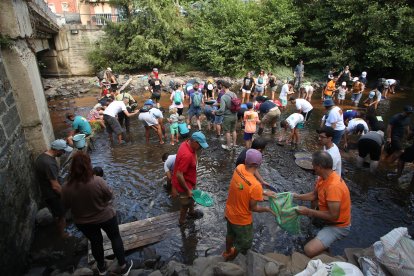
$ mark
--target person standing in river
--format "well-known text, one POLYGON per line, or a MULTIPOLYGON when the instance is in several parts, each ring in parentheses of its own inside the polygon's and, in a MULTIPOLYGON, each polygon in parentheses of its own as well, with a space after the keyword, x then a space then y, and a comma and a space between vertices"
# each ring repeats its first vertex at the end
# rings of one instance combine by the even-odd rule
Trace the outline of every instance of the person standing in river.
POLYGON ((65 207, 72 212, 73 218, 77 227, 87 238, 90 241, 92 254, 96 261, 99 275, 106 275, 107 271, 106 264, 104 258, 103 238, 101 230, 104 230, 111 242, 114 254, 118 261, 120 269, 119 274, 124 275, 128 275, 133 265, 133 261, 126 263, 123 242, 120 235, 116 213, 111 203, 113 198, 112 192, 103 178, 94 175, 93 169, 89 155, 81 151, 77 151, 73 156, 68 178, 68 182, 62 187, 62 201, 65 207))
POLYGON ((181 144, 177 152, 172 179, 172 186, 176 189, 179 194, 180 210, 179 225, 184 225, 188 212, 188 217, 193 218, 197 218, 200 214, 194 210, 194 201, 192 198, 192 190, 195 188, 197 180, 197 152, 208 147, 205 136, 200 130, 192 134, 191 138, 181 144))
POLYGON ((326 113, 323 117, 321 127, 326 126, 331 127, 334 129, 334 133, 333 142, 339 147, 340 142, 343 135, 345 131, 345 127, 342 109, 340 107, 336 106, 335 105, 332 99, 328 99, 324 100, 323 105, 325 107, 326 113))
POLYGON ((301 86, 304 76, 304 67, 303 60, 301 60, 300 59, 299 64, 296 65, 294 72, 294 76, 295 80, 294 81, 295 87, 298 91, 301 86))
POLYGON ((253 212, 274 212, 268 207, 262 207, 257 204, 259 201, 263 201, 263 195, 274 196, 273 192, 264 193, 262 186, 255 176, 255 173, 262 163, 262 153, 254 149, 249 149, 246 153, 245 164, 241 164, 236 167, 230 182, 229 191, 225 209, 225 217, 227 222, 226 249, 222 255, 226 261, 234 259, 238 253, 246 254, 247 250, 251 248, 253 240, 253 212))
POLYGON ((327 152, 323 151, 317 151, 312 156, 312 163, 315 174, 318 176, 314 191, 304 194, 293 194, 294 199, 305 201, 317 201, 319 209, 311 209, 304 206, 299 206, 297 210, 299 214, 315 218, 321 219, 325 222, 325 226, 318 232, 317 236, 307 243, 304 248, 305 254, 310 258, 319 255, 325 250, 329 248, 334 241, 341 239, 349 235, 351 226, 351 201, 349 189, 343 179, 336 173, 332 170, 333 162, 331 155, 327 152))
POLYGON ((68 237, 68 235, 64 230, 66 225, 65 216, 65 211, 61 201, 62 188, 60 183, 58 182, 59 166, 56 160, 57 157, 61 157, 63 154, 71 152, 73 148, 67 145, 66 141, 61 139, 51 142, 51 148, 39 155, 35 161, 34 166, 36 177, 40 186, 42 198, 52 215, 57 221, 57 226, 59 234, 64 238, 68 237))

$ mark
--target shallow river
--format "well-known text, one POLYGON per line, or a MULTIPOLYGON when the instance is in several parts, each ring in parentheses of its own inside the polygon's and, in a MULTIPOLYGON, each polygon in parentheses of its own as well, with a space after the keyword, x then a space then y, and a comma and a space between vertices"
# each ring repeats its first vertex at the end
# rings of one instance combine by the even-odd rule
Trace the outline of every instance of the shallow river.
MULTIPOLYGON (((97 134, 96 148, 91 154, 93 165, 103 167, 107 182, 113 189, 115 196, 114 204, 118 212, 121 223, 144 219, 180 209, 168 196, 163 187, 165 181, 161 157, 164 152, 175 153, 178 147, 167 144, 160 146, 153 135, 149 146, 145 144, 144 129, 136 118, 132 118, 131 133, 128 138, 129 142, 123 146, 111 146, 104 132, 97 134)), ((412 213, 413 200, 411 195, 398 188, 397 181, 387 181, 385 176, 390 167, 381 167, 378 173, 371 175, 367 169, 359 170, 355 168, 355 150, 343 154, 343 176, 351 191, 352 203, 352 232, 347 238, 335 243, 331 249, 333 254, 342 254, 345 247, 368 247, 393 228, 403 226, 414 230, 412 213)), ((218 140, 213 133, 205 132, 210 146, 200 156, 198 170, 198 187, 213 194, 215 205, 210 208, 201 208, 205 216, 181 230, 177 227, 166 239, 152 246, 163 259, 167 260, 173 256, 181 262, 190 263, 198 256, 205 256, 207 249, 209 254, 220 254, 224 248, 226 225, 223 215, 229 182, 234 168, 234 162, 242 147, 233 153, 224 152, 220 146, 223 141, 218 140)), ((286 147, 279 147, 268 132, 263 135, 272 139, 267 148, 261 170, 264 177, 281 191, 289 191, 306 192, 311 190, 315 178, 310 172, 304 171, 294 164, 293 153, 286 147)), ((302 218, 302 234, 295 236, 289 235, 278 227, 270 214, 255 214, 254 223, 255 234, 253 249, 263 253, 271 252, 290 253, 295 250, 301 251, 304 243, 317 231, 309 222, 307 218, 302 218)), ((96 102, 96 95, 89 94, 83 98, 54 101, 49 102, 50 110, 57 137, 62 137, 68 126, 64 122, 64 111, 75 107, 75 112, 85 115, 96 102)), ((314 95, 313 103, 316 109, 302 134, 303 141, 301 149, 311 151, 319 148, 315 131, 322 115, 319 94, 314 95)), ((403 105, 408 102, 414 103, 412 91, 403 91, 392 96, 392 101, 383 101, 380 110, 385 119, 392 114, 399 112, 403 105)), ((76 235, 80 235, 72 225, 70 230, 76 235)), ((141 254, 139 250, 131 253, 137 257, 141 254)), ((143 103, 144 95, 135 97, 143 103)), ((293 110, 291 105, 284 116, 293 110)), ((163 102, 163 106, 168 107, 167 102, 163 102)), ((238 139, 242 145, 242 135, 238 139)), ((164 100, 169 96, 163 94, 164 100)))

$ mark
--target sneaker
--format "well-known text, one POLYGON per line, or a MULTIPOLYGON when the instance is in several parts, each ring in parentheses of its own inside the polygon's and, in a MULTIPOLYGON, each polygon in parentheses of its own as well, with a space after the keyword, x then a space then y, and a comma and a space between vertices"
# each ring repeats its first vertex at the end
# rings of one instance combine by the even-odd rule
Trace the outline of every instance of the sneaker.
POLYGON ((231 151, 232 149, 231 145, 230 147, 226 145, 222 145, 222 148, 226 150, 231 151))
POLYGON ((133 266, 133 261, 131 260, 130 264, 126 263, 125 267, 122 269, 121 269, 120 273, 122 276, 126 276, 129 275, 130 272, 133 266))
POLYGON ((103 271, 100 270, 98 266, 97 265, 98 275, 102 276, 107 275, 107 273, 106 264, 103 269, 101 270, 103 271))

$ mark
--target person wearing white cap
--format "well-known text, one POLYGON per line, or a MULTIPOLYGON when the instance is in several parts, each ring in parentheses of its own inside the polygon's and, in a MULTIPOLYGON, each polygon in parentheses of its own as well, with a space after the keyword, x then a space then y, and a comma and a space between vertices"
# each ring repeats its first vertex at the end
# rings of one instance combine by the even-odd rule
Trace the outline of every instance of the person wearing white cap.
POLYGON ((359 79, 365 86, 367 83, 367 72, 363 71, 365 72, 362 72, 359 78, 359 79))
POLYGON ((341 86, 338 89, 338 105, 342 104, 344 102, 346 94, 348 93, 348 89, 346 83, 347 82, 342 82, 341 86))
POLYGON ((359 81, 359 78, 357 77, 356 76, 353 80, 352 90, 352 94, 351 101, 355 104, 353 105, 358 106, 360 100, 365 87, 363 83, 359 81))
POLYGON ((375 109, 377 109, 378 105, 382 98, 381 92, 376 88, 374 90, 370 91, 368 98, 364 101, 364 105, 368 107, 373 106, 374 106, 375 109))
POLYGON ((56 160, 56 157, 60 157, 67 152, 72 152, 73 148, 68 145, 65 140, 61 139, 51 142, 51 148, 39 155, 35 161, 34 166, 36 175, 40 188, 43 200, 55 219, 57 220, 57 226, 59 233, 63 238, 68 237, 68 235, 64 230, 66 225, 65 216, 65 211, 61 199, 61 195, 62 187, 58 180, 59 172, 59 166, 56 160))

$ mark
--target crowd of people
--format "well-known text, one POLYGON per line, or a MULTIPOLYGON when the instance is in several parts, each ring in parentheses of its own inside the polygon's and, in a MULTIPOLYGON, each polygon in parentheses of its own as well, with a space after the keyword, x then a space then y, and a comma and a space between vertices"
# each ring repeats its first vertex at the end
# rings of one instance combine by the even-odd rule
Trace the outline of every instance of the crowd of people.
MULTIPOLYGON (((257 204, 266 197, 277 197, 276 193, 267 189, 269 185, 259 172, 267 140, 261 137, 268 127, 273 141, 282 146, 290 144, 293 149, 297 149, 301 143, 301 130, 306 127, 314 109, 312 95, 315 90, 311 83, 304 82, 304 66, 301 60, 294 70, 294 81, 280 82, 270 71, 267 75, 263 69, 255 78, 250 71, 243 80, 239 91, 231 92, 232 84, 224 80, 183 83, 170 84, 168 118, 164 118, 160 103, 164 86, 155 68, 150 75, 148 82, 151 95, 139 109, 137 102, 129 93, 117 90, 114 84, 108 89, 103 85, 102 97, 91 111, 87 119, 72 113, 66 115, 71 122, 72 129, 66 140, 56 140, 51 144, 51 148, 37 158, 36 169, 44 200, 57 220, 60 233, 65 236, 64 212, 71 208, 77 228, 91 241, 93 257, 97 260, 99 274, 106 271, 103 255, 101 228, 107 233, 122 271, 126 276, 133 264, 126 262, 120 237, 115 212, 111 205, 112 193, 98 170, 94 174, 89 155, 83 151, 77 151, 73 156, 68 178, 63 188, 58 181, 58 164, 55 158, 72 150, 72 136, 78 133, 91 135, 91 128, 88 122, 97 122, 108 134, 111 141, 115 135, 119 144, 125 143, 122 133, 130 131, 129 118, 136 115, 145 128, 146 143, 150 142, 151 131, 155 132, 160 144, 164 144, 169 132, 171 146, 179 142, 177 153, 162 155, 170 195, 180 202, 179 225, 186 226, 186 219, 202 218, 202 213, 195 208, 191 193, 197 184, 197 161, 200 151, 209 147, 204 131, 214 131, 217 138, 226 140, 221 146, 224 151, 233 151, 237 146, 238 132, 242 132, 245 149, 240 153, 229 186, 225 212, 227 224, 226 248, 222 255, 227 261, 251 248, 253 239, 252 212, 274 212, 270 208, 257 204), (290 114, 286 114, 288 104, 292 104, 294 111, 290 114)), ((391 79, 379 79, 369 92, 366 71, 353 78, 347 65, 338 75, 330 72, 321 93, 322 104, 325 110, 320 126, 316 131, 321 149, 312 155, 312 166, 317 177, 314 190, 305 194, 292 193, 295 199, 312 202, 311 207, 299 206, 297 210, 299 214, 323 220, 324 226, 315 237, 304 246, 305 255, 313 257, 330 247, 333 242, 348 235, 351 227, 351 201, 348 187, 342 177, 342 162, 340 149, 348 150, 351 143, 356 143, 358 151, 356 166, 361 167, 369 156, 370 171, 374 174, 383 154, 386 161, 392 163, 398 161, 397 171, 391 177, 401 177, 405 162, 414 162, 414 144, 403 150, 403 140, 409 132, 410 116, 414 111, 413 107, 407 105, 402 112, 391 117, 387 127, 377 110, 382 98, 386 99, 394 93, 398 81, 391 79), (349 100, 355 105, 356 109, 344 110, 340 107, 349 100), (363 110, 358 109, 364 94, 368 95, 363 102, 363 110)), ((105 74, 106 81, 111 84, 118 83, 109 67, 105 74)))

